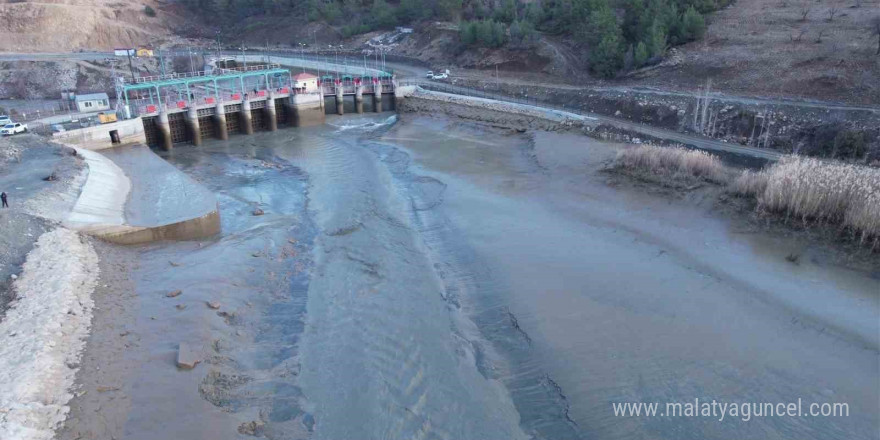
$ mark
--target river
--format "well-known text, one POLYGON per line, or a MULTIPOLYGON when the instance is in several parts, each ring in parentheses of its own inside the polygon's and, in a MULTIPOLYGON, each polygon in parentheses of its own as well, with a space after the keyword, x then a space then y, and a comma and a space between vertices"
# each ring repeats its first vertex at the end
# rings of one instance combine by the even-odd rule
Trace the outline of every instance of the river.
POLYGON ((229 438, 255 420, 256 433, 272 439, 420 438, 441 439, 875 439, 880 425, 880 383, 878 353, 880 280, 876 274, 854 271, 832 263, 822 248, 799 238, 769 234, 727 218, 698 196, 669 197, 622 185, 601 170, 619 147, 580 136, 550 133, 519 133, 445 119, 386 115, 328 117, 326 125, 208 141, 201 147, 183 146, 161 156, 215 193, 220 205, 223 233, 210 241, 141 246, 132 277, 138 293, 137 346, 128 353, 138 367, 130 375, 130 410, 124 425, 125 438, 229 438), (629 402, 693 402, 848 403, 847 417, 678 417, 616 417, 611 404, 629 402), (179 341, 203 349, 205 364, 190 372, 169 372, 179 341), (798 265, 785 260, 792 251, 801 255, 798 265), (219 311, 204 306, 205 300, 223 303, 219 311), (164 292, 183 289, 179 298, 166 298, 164 292), (251 215, 258 205, 266 215, 251 215))

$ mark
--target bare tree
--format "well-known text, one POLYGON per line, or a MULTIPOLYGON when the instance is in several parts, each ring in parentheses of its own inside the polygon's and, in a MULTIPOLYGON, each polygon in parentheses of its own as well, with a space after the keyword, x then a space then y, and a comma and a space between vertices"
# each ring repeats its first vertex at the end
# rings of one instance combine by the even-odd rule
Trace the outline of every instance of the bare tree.
POLYGON ((828 22, 832 22, 834 17, 839 11, 839 7, 835 5, 833 5, 829 8, 828 12, 829 16, 828 22))
POLYGON ((817 39, 815 41, 817 44, 822 43, 823 40, 822 39, 826 32, 826 31, 827 30, 823 29, 819 31, 817 35, 817 39))
POLYGON ((802 30, 798 31, 797 35, 793 34, 790 35, 791 42, 796 43, 800 42, 805 34, 807 30, 802 30))
POLYGON ((880 56, 880 15, 874 17, 871 21, 871 31, 872 35, 876 35, 878 38, 878 46, 877 50, 876 55, 880 56))

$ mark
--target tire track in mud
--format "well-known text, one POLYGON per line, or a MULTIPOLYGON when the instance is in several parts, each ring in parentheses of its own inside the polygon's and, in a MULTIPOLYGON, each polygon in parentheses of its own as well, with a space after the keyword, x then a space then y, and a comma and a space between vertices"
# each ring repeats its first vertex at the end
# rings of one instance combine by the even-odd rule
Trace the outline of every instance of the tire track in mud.
MULTIPOLYGON (((459 239, 461 235, 437 208, 441 207, 447 184, 433 177, 417 175, 409 169, 410 155, 394 145, 379 141, 366 142, 366 147, 377 155, 388 168, 395 180, 397 188, 403 189, 410 199, 410 220, 430 254, 434 269, 442 283, 441 296, 452 308, 452 312, 469 316, 460 318, 460 325, 452 331, 472 349, 476 367, 485 378, 499 380, 506 386, 519 413, 521 426, 526 433, 534 438, 582 438, 580 430, 569 415, 569 404, 561 387, 545 372, 530 360, 532 339, 519 325, 516 317, 505 304, 504 284, 496 280, 487 266, 459 239)), ((527 163, 538 165, 530 151, 522 151, 527 163)), ((545 171, 538 166, 537 172, 545 171)))

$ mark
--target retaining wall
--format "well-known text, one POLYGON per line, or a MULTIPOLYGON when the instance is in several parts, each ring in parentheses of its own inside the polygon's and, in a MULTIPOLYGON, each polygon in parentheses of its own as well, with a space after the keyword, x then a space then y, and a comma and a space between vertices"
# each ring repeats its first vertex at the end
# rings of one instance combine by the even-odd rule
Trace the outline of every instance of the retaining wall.
POLYGON ((89 127, 61 132, 53 133, 52 138, 67 144, 75 145, 82 148, 90 150, 99 150, 107 148, 111 148, 121 144, 142 143, 146 143, 144 128, 141 118, 126 120, 89 127), (120 144, 113 144, 111 141, 111 132, 116 130, 120 138, 120 144))

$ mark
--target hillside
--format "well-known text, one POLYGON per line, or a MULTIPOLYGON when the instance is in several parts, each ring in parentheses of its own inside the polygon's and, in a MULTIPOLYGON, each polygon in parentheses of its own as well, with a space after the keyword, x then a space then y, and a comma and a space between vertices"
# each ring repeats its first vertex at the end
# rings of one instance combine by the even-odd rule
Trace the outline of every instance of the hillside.
POLYGON ((741 0, 723 8, 724 1, 668 0, 569 1, 546 0, 538 13, 534 2, 503 0, 468 0, 458 3, 441 0, 423 2, 422 12, 413 8, 413 0, 353 2, 221 2, 186 0, 179 3, 96 0, 62 0, 57 2, 0 0, 0 34, 7 52, 61 52, 85 49, 108 50, 114 47, 151 44, 196 45, 218 35, 226 45, 287 48, 326 49, 329 44, 349 50, 373 49, 379 45, 390 53, 418 58, 440 68, 468 69, 471 76, 485 69, 487 76, 496 74, 522 79, 536 78, 572 84, 652 86, 697 91, 711 79, 713 89, 735 94, 818 99, 870 105, 880 101, 880 59, 876 32, 872 33, 872 20, 880 16, 880 0, 741 0), (589 10, 611 4, 616 23, 610 31, 620 51, 611 66, 597 72, 594 46, 604 41, 589 26, 580 23, 603 25, 589 10), (645 24, 665 14, 656 5, 671 5, 677 21, 663 26, 678 29, 664 33, 665 48, 652 43, 654 28, 645 24), (683 7, 705 9, 705 29, 697 35, 685 34, 683 7), (503 35, 465 35, 468 26, 497 20, 503 35), (649 47, 646 59, 638 60, 638 46, 647 42, 649 47), (392 30, 397 25, 410 26, 414 32, 401 35, 392 30), (149 5, 157 12, 154 18, 145 13, 144 6, 149 5), (498 11, 513 4, 513 15, 498 11))
POLYGON ((634 76, 625 81, 637 84, 694 89, 701 87, 707 79, 713 79, 713 88, 731 93, 772 96, 790 96, 837 101, 874 106, 880 101, 880 60, 877 34, 872 32, 872 21, 880 16, 880 1, 830 0, 802 2, 772 0, 738 0, 736 4, 714 14, 704 40, 680 47, 680 57, 672 65, 634 76), (829 20, 831 10, 836 10, 833 20, 829 20))
POLYGON ((3 52, 61 52, 85 49, 108 50, 115 47, 151 44, 173 37, 173 31, 185 20, 179 13, 180 7, 149 0, 144 2, 136 2, 128 0, 60 0, 20 1, 0 0, 0 39, 3 43, 3 52), (151 18, 145 11, 145 6, 149 6, 157 13, 151 18))
MULTIPOLYGON (((880 60, 876 30, 872 21, 880 18, 880 0, 822 0, 818 1, 766 0, 739 0, 733 4, 706 15, 707 26, 704 35, 695 41, 673 46, 671 40, 664 55, 643 67, 619 70, 609 82, 590 70, 592 46, 571 32, 551 32, 542 28, 552 28, 556 22, 546 18, 533 34, 529 44, 515 44, 509 28, 507 41, 498 48, 463 43, 460 24, 452 21, 425 20, 404 23, 413 28, 413 33, 399 36, 393 31, 379 29, 346 37, 353 30, 368 29, 371 25, 352 25, 362 19, 354 15, 344 23, 333 24, 319 15, 307 25, 304 17, 285 18, 250 15, 230 26, 236 30, 228 33, 259 46, 266 43, 288 45, 305 42, 308 48, 342 44, 346 50, 370 49, 379 45, 391 53, 418 58, 440 68, 486 70, 487 76, 494 76, 497 67, 502 76, 539 79, 576 84, 651 86, 692 91, 700 89, 711 79, 713 89, 733 94, 827 100, 871 106, 880 101, 880 60), (284 29, 273 34, 272 29, 284 29)), ((615 4, 618 23, 625 28, 625 5, 637 0, 626 0, 615 4)), ((518 6, 518 14, 523 15, 526 7, 524 2, 518 6)), ((464 2, 463 10, 472 9, 473 2, 464 2)))

